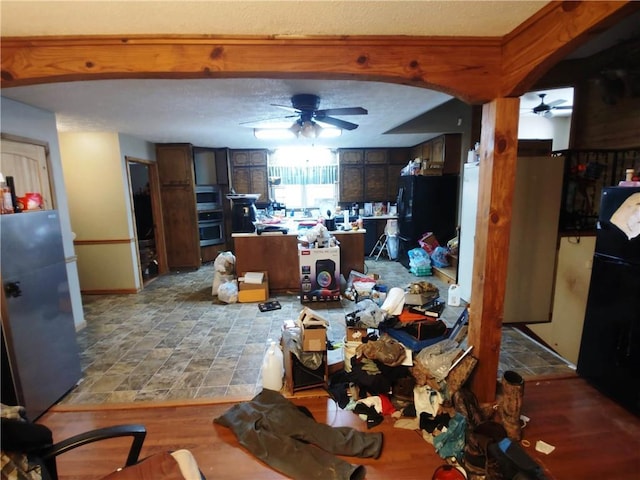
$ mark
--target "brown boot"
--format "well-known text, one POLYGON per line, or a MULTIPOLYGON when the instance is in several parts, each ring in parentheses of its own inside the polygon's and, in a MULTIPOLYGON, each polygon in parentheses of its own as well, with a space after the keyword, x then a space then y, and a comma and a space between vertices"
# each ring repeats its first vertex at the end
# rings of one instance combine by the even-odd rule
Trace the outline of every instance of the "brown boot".
POLYGON ((502 397, 499 404, 499 411, 502 423, 507 433, 508 438, 514 441, 519 441, 521 438, 521 428, 520 415, 524 390, 524 379, 517 373, 513 371, 505 371, 502 380, 502 397))

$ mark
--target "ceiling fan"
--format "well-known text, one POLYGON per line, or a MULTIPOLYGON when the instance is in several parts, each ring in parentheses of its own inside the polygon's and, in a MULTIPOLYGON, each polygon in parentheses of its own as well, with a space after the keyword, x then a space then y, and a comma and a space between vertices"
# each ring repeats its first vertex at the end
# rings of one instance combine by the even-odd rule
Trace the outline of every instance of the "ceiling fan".
MULTIPOLYGON (((364 115, 369 114, 367 110, 361 107, 350 107, 323 109, 319 109, 320 101, 320 97, 312 94, 296 94, 291 97, 291 106, 276 104, 270 105, 287 110, 293 113, 279 118, 286 119, 290 118, 295 119, 293 125, 290 127, 296 135, 311 136, 315 136, 322 127, 318 123, 345 130, 353 130, 357 128, 357 124, 333 117, 332 115, 364 115)), ((268 122, 272 119, 259 122, 245 122, 242 124, 253 126, 264 122, 268 122)))
POLYGON ((567 101, 563 99, 559 99, 548 103, 543 102, 546 95, 545 93, 541 93, 537 95, 540 97, 540 104, 531 109, 534 114, 547 116, 550 115, 552 110, 559 109, 572 109, 572 106, 559 106, 567 101))

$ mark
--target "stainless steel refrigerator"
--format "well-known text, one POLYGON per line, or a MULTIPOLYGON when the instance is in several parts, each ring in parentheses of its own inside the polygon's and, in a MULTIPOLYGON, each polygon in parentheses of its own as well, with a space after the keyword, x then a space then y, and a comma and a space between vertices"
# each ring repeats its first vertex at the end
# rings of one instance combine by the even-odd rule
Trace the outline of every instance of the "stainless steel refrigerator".
POLYGON ((633 237, 633 225, 637 228, 640 221, 640 188, 630 187, 611 187, 603 189, 597 226, 595 252, 577 368, 577 372, 594 386, 636 414, 640 416, 640 235, 633 237))
POLYGON ((418 240, 426 233, 433 232, 440 244, 444 246, 450 240, 456 236, 458 195, 458 187, 460 179, 459 175, 427 176, 412 175, 410 176, 401 176, 398 182, 399 188, 397 200, 399 240, 398 261, 408 268, 409 264, 408 251, 419 246, 418 240))
POLYGON ((1 271, 4 294, 2 301, 2 403, 24 405, 28 417, 33 420, 37 418, 69 391, 81 377, 79 353, 71 305, 58 211, 48 210, 0 216, 1 271))

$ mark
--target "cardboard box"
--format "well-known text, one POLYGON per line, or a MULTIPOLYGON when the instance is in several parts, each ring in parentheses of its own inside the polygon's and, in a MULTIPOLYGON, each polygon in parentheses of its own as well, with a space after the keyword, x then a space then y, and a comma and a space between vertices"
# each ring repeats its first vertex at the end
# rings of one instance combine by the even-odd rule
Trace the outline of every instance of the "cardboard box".
POLYGON ((307 307, 305 307, 301 312, 297 322, 300 325, 302 334, 302 351, 326 351, 326 329, 328 325, 328 321, 315 311, 307 307))
POLYGON ((407 292, 405 294, 405 304, 410 305, 420 306, 432 301, 440 295, 437 292, 421 293, 414 294, 407 292))
POLYGON ((440 245, 438 241, 433 232, 428 232, 423 235, 418 241, 419 245, 428 253, 431 254, 440 245))
POLYGON ((357 342, 362 343, 362 338, 366 337, 368 332, 367 328, 350 327, 346 327, 346 341, 351 342, 357 342))
POLYGON ((341 297, 340 292, 340 247, 314 248, 307 248, 300 245, 298 247, 300 286, 300 298, 302 303, 311 302, 339 301, 341 297))
POLYGON ((303 351, 326 351, 326 328, 318 326, 316 327, 308 327, 303 329, 303 351))
POLYGON ((267 272, 263 272, 264 276, 262 283, 258 284, 252 283, 247 283, 243 281, 238 281, 238 302, 243 303, 264 302, 269 298, 268 279, 267 272))

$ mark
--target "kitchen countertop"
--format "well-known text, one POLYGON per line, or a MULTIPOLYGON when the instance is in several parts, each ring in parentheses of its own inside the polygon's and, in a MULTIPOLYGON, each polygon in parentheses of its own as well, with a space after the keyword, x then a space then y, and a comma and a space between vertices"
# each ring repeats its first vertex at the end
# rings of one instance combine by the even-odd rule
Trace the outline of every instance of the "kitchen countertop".
POLYGON ((362 217, 363 221, 370 220, 381 220, 398 219, 397 215, 378 215, 374 216, 366 216, 362 217))
MULTIPOLYGON (((237 237, 263 236, 267 235, 272 236, 285 235, 296 236, 304 234, 305 230, 314 227, 299 228, 299 224, 305 222, 311 223, 314 220, 305 218, 294 218, 282 223, 276 224, 271 224, 274 226, 282 226, 290 228, 287 234, 278 231, 272 232, 262 232, 259 236, 256 232, 248 233, 232 233, 232 237, 237 237)), ((342 229, 343 222, 337 222, 337 230, 329 232, 332 234, 357 233, 367 233, 365 228, 355 230, 351 229, 342 229)), ((380 220, 391 220, 399 218, 395 215, 379 215, 373 216, 361 217, 363 221, 380 220)), ((343 217, 335 217, 341 220, 343 217)))
MULTIPOLYGON (((314 221, 310 219, 294 219, 287 222, 271 224, 269 224, 275 227, 283 226, 289 229, 288 233, 284 234, 278 231, 268 232, 263 232, 259 235, 255 232, 247 233, 232 233, 232 238, 258 236, 282 236, 282 235, 295 236, 304 235, 306 231, 314 227, 311 226, 300 228, 299 224, 305 222, 310 223, 314 221)), ((358 229, 356 230, 350 229, 342 230, 342 223, 339 223, 336 231, 330 231, 330 234, 366 233, 366 229, 358 229)))
MULTIPOLYGON (((288 233, 284 234, 281 232, 263 232, 260 234, 254 233, 232 233, 232 238, 250 237, 271 236, 294 236, 296 237, 304 234, 305 230, 291 231, 291 229, 288 233)), ((366 233, 366 229, 359 229, 355 230, 351 229, 349 230, 342 230, 330 231, 329 233, 333 235, 336 234, 340 235, 345 234, 355 234, 359 233, 363 234, 366 233)))

